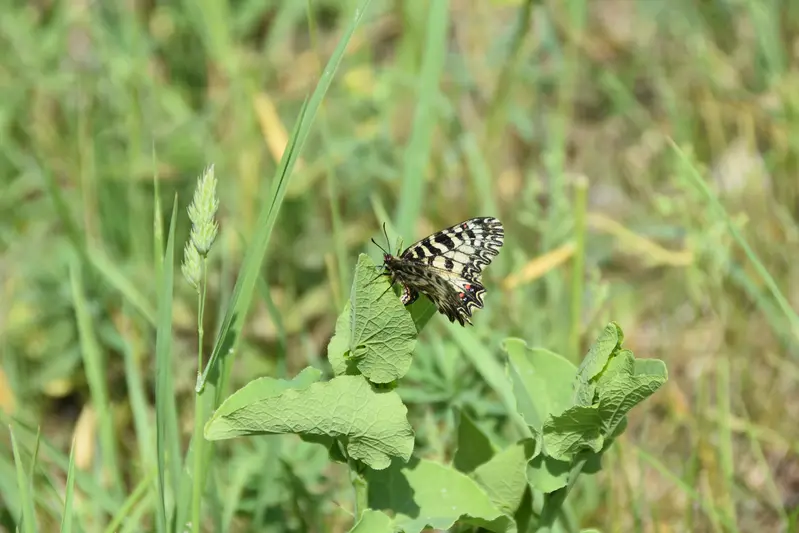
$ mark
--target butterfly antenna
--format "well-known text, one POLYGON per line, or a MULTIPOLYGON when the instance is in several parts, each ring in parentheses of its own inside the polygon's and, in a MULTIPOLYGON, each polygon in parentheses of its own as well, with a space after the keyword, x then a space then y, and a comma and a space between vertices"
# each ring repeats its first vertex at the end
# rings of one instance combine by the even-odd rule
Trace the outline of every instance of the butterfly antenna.
POLYGON ((387 251, 372 238, 371 241, 374 244, 385 254, 388 253, 387 251))
POLYGON ((389 249, 391 248, 390 243, 390 241, 388 237, 386 228, 386 224, 384 221, 383 226, 383 230, 386 240, 387 244, 387 248, 389 249))

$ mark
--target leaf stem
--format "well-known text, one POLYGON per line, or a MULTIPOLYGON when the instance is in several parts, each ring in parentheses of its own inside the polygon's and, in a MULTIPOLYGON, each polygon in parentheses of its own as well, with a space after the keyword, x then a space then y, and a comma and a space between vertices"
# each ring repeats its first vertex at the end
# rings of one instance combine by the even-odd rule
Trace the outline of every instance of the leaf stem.
POLYGON ((355 492, 355 516, 354 523, 357 523, 361 518, 365 510, 368 509, 368 483, 359 468, 357 463, 352 459, 348 459, 348 464, 350 471, 350 479, 355 492))

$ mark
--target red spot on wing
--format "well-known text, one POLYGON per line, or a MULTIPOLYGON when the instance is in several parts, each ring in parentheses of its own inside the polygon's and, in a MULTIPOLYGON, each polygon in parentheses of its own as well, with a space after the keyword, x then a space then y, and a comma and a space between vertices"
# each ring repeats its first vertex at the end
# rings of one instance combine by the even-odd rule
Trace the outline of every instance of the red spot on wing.
POLYGON ((465 297, 465 295, 462 291, 460 294, 459 292, 459 297, 462 299, 466 298, 465 297))

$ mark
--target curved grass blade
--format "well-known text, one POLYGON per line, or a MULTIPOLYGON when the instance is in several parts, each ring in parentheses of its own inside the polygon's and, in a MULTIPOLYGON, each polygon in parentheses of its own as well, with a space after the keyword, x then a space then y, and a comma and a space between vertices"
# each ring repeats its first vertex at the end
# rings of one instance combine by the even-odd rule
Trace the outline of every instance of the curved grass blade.
MULTIPOLYGON (((16 468, 19 497, 22 508, 21 513, 22 528, 17 530, 23 533, 34 533, 38 530, 34 505, 34 500, 32 480, 32 468, 29 476, 26 472, 23 463, 22 450, 18 442, 12 426, 9 426, 14 460, 16 468)), ((36 464, 34 460, 31 464, 36 464)))
POLYGON ((417 89, 417 104, 415 110, 411 135, 404 154, 401 190, 396 218, 398 227, 402 235, 409 236, 413 234, 413 225, 418 218, 423 204, 425 171, 433 145, 432 140, 434 130, 439 114, 437 101, 440 96, 439 84, 447 52, 447 41, 449 25, 449 3, 445 1, 429 2, 426 33, 426 40, 417 89))
POLYGON ((171 356, 172 312, 174 257, 174 239, 177 210, 177 198, 175 196, 163 264, 163 270, 160 280, 156 340, 156 441, 158 476, 158 499, 156 507, 156 515, 159 531, 170 531, 167 527, 166 490, 166 473, 168 468, 172 491, 178 493, 181 468, 181 461, 177 418, 171 356), (164 459, 168 456, 168 465, 164 459))
POLYGON ((210 376, 210 372, 216 370, 217 362, 221 355, 229 353, 236 343, 240 334, 243 321, 250 306, 261 264, 266 256, 269 241, 288 186, 289 178, 308 136, 314 118, 325 94, 331 85, 334 74, 342 59, 347 46, 371 0, 361 0, 350 23, 327 64, 312 96, 304 102, 296 124, 283 155, 280 166, 273 181, 270 204, 258 216, 255 233, 251 240, 220 330, 208 363, 196 386, 196 392, 202 392, 210 377, 215 386, 221 371, 215 376, 210 376))
POLYGON ((75 476, 74 463, 75 443, 73 439, 69 457, 69 464, 67 474, 64 504, 61 525, 60 533, 72 533, 73 511, 73 500, 75 476))

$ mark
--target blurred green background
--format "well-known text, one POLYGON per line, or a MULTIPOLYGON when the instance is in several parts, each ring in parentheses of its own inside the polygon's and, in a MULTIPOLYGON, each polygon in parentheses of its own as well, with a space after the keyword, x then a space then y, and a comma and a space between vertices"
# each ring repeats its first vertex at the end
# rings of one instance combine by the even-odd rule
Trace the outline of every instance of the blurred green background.
MULTIPOLYGON (((397 389, 410 408, 418 455, 447 462, 456 441, 453 407, 463 410, 500 441, 507 436, 508 414, 484 375, 487 363, 502 364, 501 340, 514 335, 577 360, 609 320, 618 321, 635 356, 664 359, 671 380, 632 414, 629 428, 606 457, 602 473, 582 480, 569 502, 576 522, 608 531, 797 531, 799 508, 799 379, 796 306, 799 299, 799 3, 786 0, 373 1, 352 38, 290 180, 232 370, 231 391, 257 376, 292 376, 308 364, 327 370, 326 347, 348 293, 357 254, 381 255, 369 241, 387 221, 391 238, 409 242, 472 216, 499 216, 506 228, 506 245, 486 273, 486 308, 475 313, 472 344, 464 344, 457 328, 437 313, 420 339, 411 371, 397 389)), ((25 423, 17 430, 28 465, 40 426, 41 443, 33 482, 40 530, 58 530, 71 441, 75 443, 75 467, 95 483, 79 485, 73 505, 82 531, 102 531, 122 515, 117 531, 152 531, 154 510, 154 325, 160 250, 154 236, 168 225, 173 197, 178 198, 177 251, 189 232, 186 209, 202 169, 213 163, 219 183, 221 231, 211 254, 206 331, 206 357, 298 112, 355 12, 357 2, 253 0, 87 2, 9 1, 0 18, 0 357, 0 407, 4 413, 0 443, 0 528, 13 532, 21 507, 9 432, 10 414, 25 423), (91 381, 84 363, 87 349, 101 357, 115 439, 118 480, 103 469, 91 381), (91 331, 78 331, 76 294, 82 295, 91 331)), ((329 463, 325 449, 289 436, 220 442, 209 476, 213 503, 230 531, 346 531, 351 525, 352 496, 345 466, 329 463)), ((178 274, 175 281, 173 367, 183 448, 192 432, 196 366, 196 295, 178 274)))

